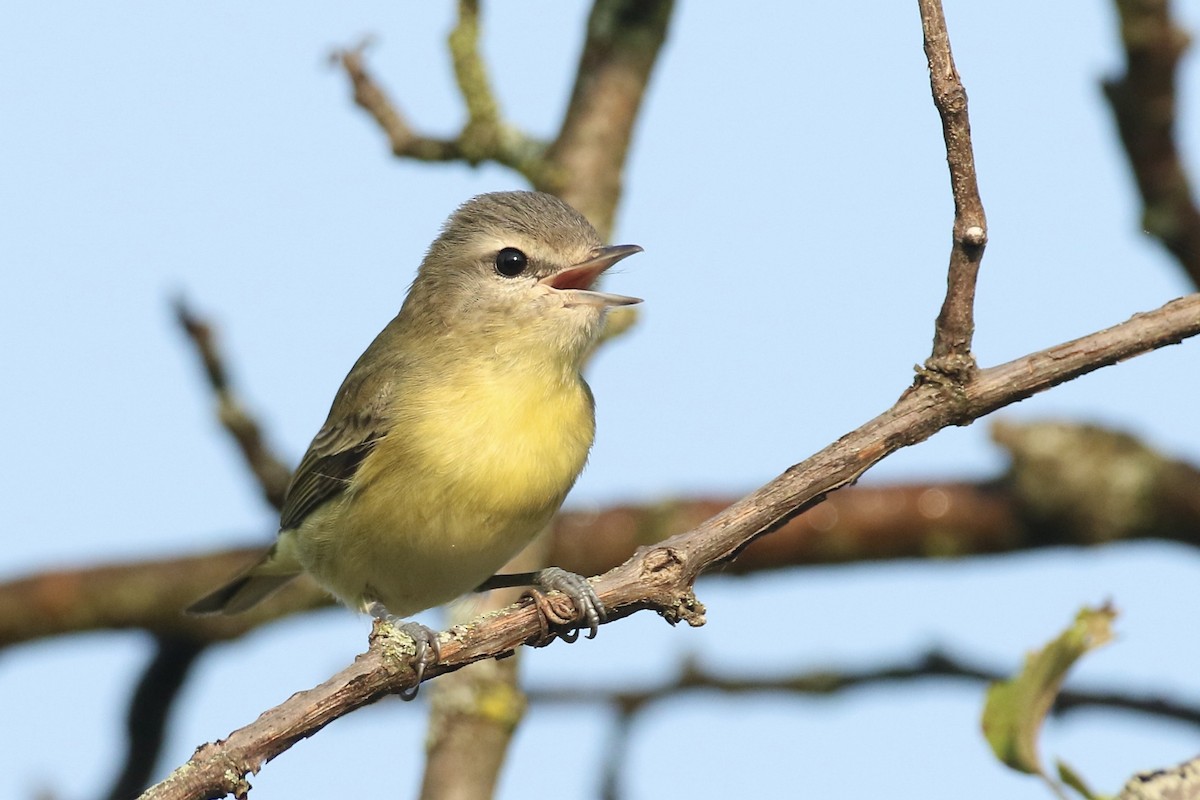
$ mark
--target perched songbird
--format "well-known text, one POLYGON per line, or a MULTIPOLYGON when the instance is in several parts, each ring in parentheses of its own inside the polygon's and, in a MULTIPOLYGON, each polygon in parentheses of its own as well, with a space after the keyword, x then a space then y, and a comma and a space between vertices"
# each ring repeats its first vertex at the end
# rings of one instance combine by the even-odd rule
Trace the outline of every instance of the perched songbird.
MULTIPOLYGON (((286 494, 277 542, 254 568, 189 607, 191 613, 236 613, 250 608, 304 570, 351 608, 402 618, 441 604, 480 586, 539 533, 557 511, 584 466, 594 435, 593 397, 579 370, 600 333, 606 309, 641 301, 590 289, 604 269, 642 249, 634 245, 604 246, 588 220, 554 196, 530 191, 484 194, 465 203, 451 216, 429 249, 399 313, 373 341, 344 379, 326 420, 301 460, 286 494)), ((603 609, 585 579, 553 568, 527 576, 543 588, 567 591, 592 633, 603 609)), ((417 643, 417 673, 438 658, 436 638, 423 625, 404 625, 417 643)), ((493 585, 514 584, 501 575, 493 585)))

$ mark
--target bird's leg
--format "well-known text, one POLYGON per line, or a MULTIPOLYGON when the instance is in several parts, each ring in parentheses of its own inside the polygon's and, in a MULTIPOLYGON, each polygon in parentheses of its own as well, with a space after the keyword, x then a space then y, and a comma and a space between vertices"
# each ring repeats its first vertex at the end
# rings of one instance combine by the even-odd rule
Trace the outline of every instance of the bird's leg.
POLYGON ((586 627, 589 631, 588 638, 594 638, 597 634, 599 625, 606 620, 606 609, 589 581, 580 575, 555 567, 549 567, 536 572, 501 575, 496 575, 484 582, 476 591, 484 591, 497 588, 520 586, 531 586, 524 595, 530 598, 538 608, 547 637, 551 628, 567 628, 557 634, 565 641, 572 642, 577 639, 580 631, 586 627), (564 617, 556 612, 544 593, 559 591, 571 600, 576 612, 575 617, 564 617))
POLYGON ((438 632, 418 622, 404 620, 391 614, 381 602, 371 602, 367 611, 375 618, 383 621, 411 638, 414 644, 412 664, 417 682, 409 689, 405 689, 398 694, 401 699, 407 701, 413 700, 417 696, 422 679, 427 668, 435 665, 441 660, 441 653, 438 632))

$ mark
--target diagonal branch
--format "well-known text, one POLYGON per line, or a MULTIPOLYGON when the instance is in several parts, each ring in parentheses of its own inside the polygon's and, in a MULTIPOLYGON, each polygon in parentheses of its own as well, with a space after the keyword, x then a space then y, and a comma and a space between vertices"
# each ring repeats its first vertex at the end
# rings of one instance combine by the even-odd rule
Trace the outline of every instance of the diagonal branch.
MULTIPOLYGON (((793 468, 692 531, 638 551, 633 558, 594 581, 597 592, 614 620, 642 610, 653 610, 672 623, 704 624, 704 609, 691 590, 697 576, 737 553, 753 540, 818 502, 825 494, 846 485, 893 451, 924 440, 946 426, 965 424, 992 411, 1102 367, 1200 334, 1200 294, 1182 298, 1105 330, 982 371, 953 397, 935 385, 918 385, 904 394, 890 409, 793 468)), ((342 715, 413 684, 411 640, 384 625, 376 625, 369 648, 353 664, 316 688, 297 694, 222 741, 201 746, 192 758, 143 797, 147 798, 211 797, 247 791, 246 775, 342 715)), ((442 662, 426 672, 427 679, 481 659, 502 656, 540 637, 540 624, 535 609, 525 604, 451 630, 442 637, 442 662)))
POLYGON ((945 19, 940 0, 918 0, 922 21, 925 50, 929 66, 933 99, 941 119, 955 207, 955 215, 946 296, 937 319, 932 355, 925 365, 929 373, 938 373, 960 382, 976 368, 971 346, 974 329, 973 307, 977 277, 987 240, 987 224, 978 187, 969 123, 967 95, 954 63, 945 19))

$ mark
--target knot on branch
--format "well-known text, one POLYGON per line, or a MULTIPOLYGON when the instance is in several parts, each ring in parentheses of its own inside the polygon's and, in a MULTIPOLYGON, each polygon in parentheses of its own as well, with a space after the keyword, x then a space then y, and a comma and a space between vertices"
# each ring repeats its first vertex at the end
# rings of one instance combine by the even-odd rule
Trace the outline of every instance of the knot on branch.
POLYGON ((675 547, 660 545, 639 552, 641 579, 647 584, 657 586, 657 590, 649 597, 651 607, 672 626, 682 621, 693 627, 699 627, 705 623, 705 608, 695 596, 692 584, 696 576, 688 570, 688 560, 684 553, 675 547))
POLYGON ((641 568, 642 576, 657 582, 673 582, 682 572, 682 568, 685 562, 683 555, 673 547, 665 546, 660 546, 652 548, 641 557, 641 568))
POLYGON ((702 627, 706 622, 706 608, 695 595, 692 587, 688 587, 686 591, 678 595, 673 605, 658 612, 670 625, 676 625, 681 621, 685 622, 691 627, 702 627))
POLYGON ((982 225, 970 225, 963 230, 959 239, 965 247, 973 249, 980 249, 986 246, 987 242, 987 231, 982 225))
POLYGON ((937 389, 947 401, 966 407, 967 400, 963 392, 964 388, 974 377, 978 370, 977 364, 971 352, 953 351, 948 353, 931 357, 924 364, 915 366, 916 378, 913 386, 927 385, 937 389))

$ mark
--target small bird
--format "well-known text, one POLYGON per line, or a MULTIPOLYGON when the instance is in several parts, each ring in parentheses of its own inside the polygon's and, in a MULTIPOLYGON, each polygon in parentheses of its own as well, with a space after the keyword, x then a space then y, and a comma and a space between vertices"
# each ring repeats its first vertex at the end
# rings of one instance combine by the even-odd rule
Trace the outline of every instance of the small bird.
MULTIPOLYGON (((341 384, 327 418, 296 469, 285 497, 277 541, 256 566, 187 608, 190 614, 236 613, 249 609, 305 570, 348 607, 397 620, 447 602, 474 589, 528 583, 569 594, 592 636, 605 610, 585 579, 555 567, 521 576, 495 576, 496 571, 546 527, 584 467, 595 433, 593 395, 581 375, 581 366, 598 339, 607 309, 638 303, 639 299, 595 291, 590 287, 607 268, 642 249, 635 245, 604 246, 587 219, 558 198, 546 193, 515 191, 479 195, 459 207, 430 246, 400 311, 367 348, 341 384)), ((414 668, 419 676, 440 657, 435 632, 412 621, 401 626, 415 640, 414 668)))

